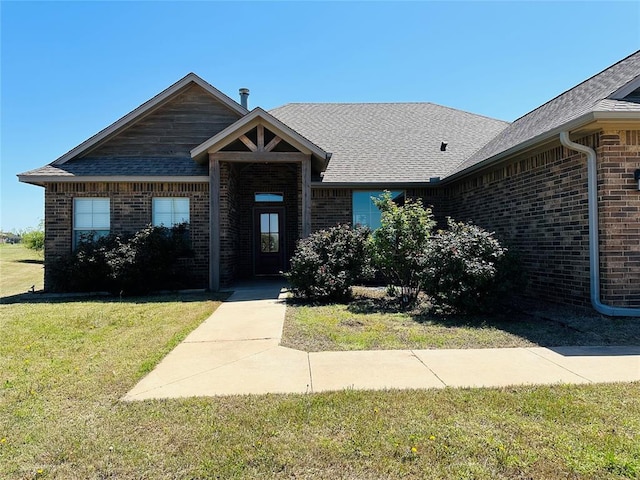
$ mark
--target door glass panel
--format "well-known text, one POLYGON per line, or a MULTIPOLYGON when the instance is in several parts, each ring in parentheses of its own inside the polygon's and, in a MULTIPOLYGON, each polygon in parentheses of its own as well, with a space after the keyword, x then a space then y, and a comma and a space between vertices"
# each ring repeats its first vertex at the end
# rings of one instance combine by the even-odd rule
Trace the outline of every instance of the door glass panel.
POLYGON ((278 213, 260 213, 260 231, 261 253, 277 253, 279 250, 279 230, 278 213))

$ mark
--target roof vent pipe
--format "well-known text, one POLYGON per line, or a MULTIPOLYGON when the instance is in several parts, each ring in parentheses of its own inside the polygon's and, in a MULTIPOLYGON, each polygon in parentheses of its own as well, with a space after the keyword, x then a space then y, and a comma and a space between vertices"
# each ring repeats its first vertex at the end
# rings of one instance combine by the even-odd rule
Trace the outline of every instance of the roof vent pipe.
POLYGON ((589 225, 590 279, 591 302, 596 311, 605 315, 612 316, 621 316, 640 317, 640 308, 634 308, 614 307, 602 304, 600 298, 599 238, 598 229, 598 213, 597 184, 596 153, 592 148, 571 141, 569 137, 569 132, 563 130, 560 134, 560 141, 562 145, 569 149, 585 154, 587 158, 588 211, 589 225))
POLYGON ((242 106, 246 109, 248 109, 248 97, 250 92, 248 88, 240 88, 239 90, 240 98, 240 102, 242 106))

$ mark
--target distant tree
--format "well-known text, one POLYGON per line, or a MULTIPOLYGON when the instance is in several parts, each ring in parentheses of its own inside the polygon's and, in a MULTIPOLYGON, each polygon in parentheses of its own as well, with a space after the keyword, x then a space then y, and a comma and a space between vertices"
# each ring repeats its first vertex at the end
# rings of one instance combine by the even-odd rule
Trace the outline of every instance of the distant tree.
POLYGON ((28 248, 39 252, 44 250, 44 225, 42 219, 39 224, 37 228, 31 228, 21 233, 22 243, 28 248))

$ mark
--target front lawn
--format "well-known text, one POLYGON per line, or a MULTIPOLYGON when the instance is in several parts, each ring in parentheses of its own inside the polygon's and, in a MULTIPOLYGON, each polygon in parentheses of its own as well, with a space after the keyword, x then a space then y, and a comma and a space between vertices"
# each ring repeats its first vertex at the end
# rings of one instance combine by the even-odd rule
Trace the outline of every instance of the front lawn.
POLYGON ((0 305, 0 365, 0 478, 137 478, 424 478, 427 471, 430 478, 637 478, 640 474, 640 384, 629 384, 374 392, 352 391, 307 395, 275 395, 171 400, 124 403, 118 400, 172 347, 216 308, 217 302, 202 296, 158 297, 124 300, 61 301, 57 303, 19 303, 0 305))
POLYGON ((0 297, 5 297, 28 292, 33 287, 34 291, 42 290, 43 286, 43 254, 26 248, 20 244, 0 244, 0 297))
POLYGON ((288 305, 282 340, 284 346, 310 352, 345 350, 462 348, 496 348, 542 346, 587 345, 640 345, 640 320, 633 318, 612 318, 601 315, 591 309, 570 307, 541 302, 534 303, 522 299, 498 313, 466 316, 429 314, 418 309, 408 312, 400 311, 383 298, 383 293, 379 290, 356 287, 354 300, 348 304, 307 304, 291 301, 288 305))

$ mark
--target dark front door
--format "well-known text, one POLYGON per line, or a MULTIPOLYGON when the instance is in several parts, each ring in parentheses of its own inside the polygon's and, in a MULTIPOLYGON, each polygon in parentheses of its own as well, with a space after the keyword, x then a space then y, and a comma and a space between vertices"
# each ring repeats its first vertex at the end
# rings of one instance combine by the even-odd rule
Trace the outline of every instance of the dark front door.
POLYGON ((254 270, 256 275, 266 275, 277 274, 284 270, 285 262, 285 246, 284 241, 285 237, 284 226, 284 208, 278 207, 261 207, 254 210, 254 270))

